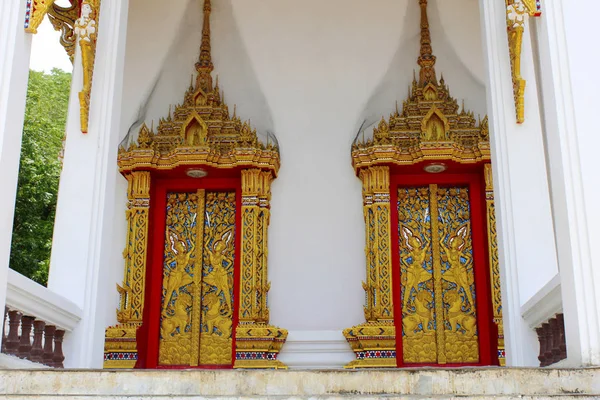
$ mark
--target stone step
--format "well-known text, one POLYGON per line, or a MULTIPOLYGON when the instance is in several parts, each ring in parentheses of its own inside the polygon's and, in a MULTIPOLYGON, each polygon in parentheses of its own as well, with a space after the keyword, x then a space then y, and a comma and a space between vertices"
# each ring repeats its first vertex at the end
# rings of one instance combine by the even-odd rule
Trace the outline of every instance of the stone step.
POLYGON ((466 368, 462 369, 419 369, 350 371, 338 370, 315 371, 213 370, 130 370, 126 371, 64 370, 0 370, 0 398, 37 399, 148 399, 256 399, 260 398, 279 399, 458 399, 600 399, 600 368, 571 369, 466 368))

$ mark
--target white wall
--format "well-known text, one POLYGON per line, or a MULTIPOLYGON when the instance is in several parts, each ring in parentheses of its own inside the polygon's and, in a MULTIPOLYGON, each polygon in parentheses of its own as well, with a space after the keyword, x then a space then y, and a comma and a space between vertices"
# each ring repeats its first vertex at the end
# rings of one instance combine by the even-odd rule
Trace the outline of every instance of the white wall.
POLYGON ((14 210, 17 186, 22 133, 26 99, 31 42, 31 36, 25 33, 23 28, 25 8, 25 2, 18 3, 11 0, 0 0, 0 172, 0 247, 0 310, 4 310, 14 215, 14 210))
MULTIPOLYGON (((281 145, 282 168, 273 188, 269 254, 271 288, 270 297, 272 323, 293 330, 340 330, 363 321, 364 233, 360 182, 354 175, 350 162, 350 145, 363 119, 379 118, 393 109, 396 100, 401 102, 406 96, 418 55, 418 8, 415 2, 390 0, 368 3, 355 0, 309 1, 273 0, 251 2, 240 0, 213 1, 213 53, 216 73, 231 111, 238 103, 238 115, 253 122, 260 132, 274 131, 281 145)), ((201 23, 201 2, 166 4, 157 0, 132 0, 129 21, 122 130, 127 130, 135 120, 139 108, 156 82, 156 90, 149 98, 144 120, 148 123, 166 115, 169 105, 181 102, 198 54, 201 23)), ((430 4, 434 50, 438 56, 439 66, 456 97, 466 97, 466 105, 479 114, 485 114, 484 70, 479 35, 480 28, 476 0, 460 0, 464 19, 458 24, 455 13, 440 15, 437 4, 445 14, 447 7, 442 0, 430 4)), ((113 251, 121 251, 122 244, 118 243, 113 251)))
POLYGON ((600 282, 600 232, 599 224, 600 216, 596 200, 600 193, 597 174, 597 150, 600 144, 600 139, 597 133, 597 94, 600 89, 594 66, 600 59, 597 49, 590 50, 589 42, 598 36, 599 28, 593 17, 600 11, 600 4, 593 2, 585 5, 585 12, 581 12, 582 2, 566 3, 561 1, 547 0, 544 4, 544 17, 539 23, 541 73, 543 80, 542 92, 546 111, 548 152, 551 160, 550 169, 560 271, 567 344, 568 365, 579 366, 600 365, 600 297, 597 292, 600 282))

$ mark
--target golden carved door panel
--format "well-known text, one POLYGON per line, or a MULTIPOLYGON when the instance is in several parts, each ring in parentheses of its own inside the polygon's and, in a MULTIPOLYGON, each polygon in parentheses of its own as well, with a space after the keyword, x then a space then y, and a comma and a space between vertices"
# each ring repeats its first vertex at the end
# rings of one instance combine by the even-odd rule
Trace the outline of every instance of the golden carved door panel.
POLYGON ((163 268, 162 303, 160 317, 159 366, 231 365, 233 348, 234 288, 234 276, 236 201, 235 192, 199 190, 195 192, 167 192, 166 225, 163 268))
POLYGON ((435 184, 423 186, 398 189, 398 221, 400 264, 402 327, 402 355, 404 363, 429 364, 464 363, 479 363, 479 333, 477 329, 477 317, 471 221, 471 209, 468 186, 439 187, 435 184))

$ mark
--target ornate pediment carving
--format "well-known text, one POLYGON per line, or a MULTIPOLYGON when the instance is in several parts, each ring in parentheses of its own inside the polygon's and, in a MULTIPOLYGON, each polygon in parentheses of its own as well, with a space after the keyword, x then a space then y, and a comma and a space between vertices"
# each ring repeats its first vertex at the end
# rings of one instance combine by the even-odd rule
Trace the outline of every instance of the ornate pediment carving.
POLYGON ((229 108, 225 102, 217 79, 215 84, 211 75, 213 68, 210 52, 210 3, 205 1, 203 33, 199 59, 196 65, 197 75, 183 96, 183 103, 171 108, 167 116, 160 119, 156 129, 143 124, 140 130, 136 141, 120 148, 118 162, 122 172, 138 169, 172 169, 181 165, 206 166, 219 168, 248 167, 270 169, 276 174, 279 168, 279 153, 276 140, 268 140, 265 144, 259 140, 257 132, 248 121, 243 123, 235 112, 230 116, 229 108))
POLYGON ((421 12, 421 49, 417 64, 421 67, 418 76, 414 76, 408 97, 403 101, 401 112, 396 106, 396 111, 390 115, 387 121, 383 118, 375 129, 371 138, 357 139, 352 148, 353 164, 356 170, 378 164, 390 164, 408 165, 427 160, 450 160, 462 163, 473 163, 490 159, 488 118, 476 119, 472 112, 465 109, 464 104, 460 107, 456 99, 451 95, 443 77, 438 81, 435 69, 436 58, 433 54, 426 7, 428 1, 420 0, 421 12))

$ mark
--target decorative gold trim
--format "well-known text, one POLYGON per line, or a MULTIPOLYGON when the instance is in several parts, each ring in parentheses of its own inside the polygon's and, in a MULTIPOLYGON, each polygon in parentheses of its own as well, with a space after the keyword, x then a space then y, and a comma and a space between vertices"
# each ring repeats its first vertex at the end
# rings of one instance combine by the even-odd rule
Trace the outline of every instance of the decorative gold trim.
POLYGON ((81 55, 83 71, 83 88, 79 93, 81 130, 84 134, 88 132, 89 110, 96 52, 96 48, 98 29, 98 20, 100 13, 100 0, 83 0, 81 4, 81 15, 75 22, 75 32, 78 36, 81 50, 81 55))
POLYGON ((196 212, 197 216, 196 227, 196 241, 194 257, 196 261, 195 272, 193 275, 193 290, 192 297, 195 301, 192 310, 192 319, 191 324, 192 328, 191 353, 191 366, 198 366, 200 358, 200 347, 201 327, 202 305, 202 266, 204 242, 204 217, 206 210, 206 193, 204 189, 199 189, 196 194, 197 198, 197 208, 196 212))
POLYGON ((488 236, 489 259, 491 282, 491 295, 492 301, 494 322, 498 329, 498 355, 500 366, 506 366, 503 322, 502 303, 501 285, 500 278, 500 268, 498 254, 498 247, 494 196, 492 167, 489 163, 485 165, 486 203, 487 228, 488 236))
POLYGON ((533 0, 506 0, 508 37, 512 77, 516 116, 516 120, 519 124, 524 122, 524 101, 526 82, 522 77, 521 72, 521 57, 523 36, 525 28, 525 24, 527 16, 540 16, 539 1, 533 0))
POLYGON ((27 5, 28 9, 28 17, 25 23, 25 31, 28 33, 37 34, 37 29, 41 24, 45 15, 46 15, 53 4, 54 4, 55 0, 29 0, 27 5))
POLYGON ((365 251, 367 263, 367 281, 362 283, 366 296, 366 304, 364 308, 366 323, 344 330, 343 334, 358 358, 344 368, 389 367, 396 366, 395 349, 395 333, 392 287, 390 201, 390 176, 389 167, 383 166, 376 166, 359 171, 363 186, 364 215, 367 241, 365 251), (386 357, 370 357, 371 351, 382 355, 381 351, 385 351, 386 357), (393 357, 389 356, 390 351, 394 353, 393 357))
POLYGON ((80 2, 77 0, 69 0, 71 4, 69 7, 62 7, 54 3, 48 10, 48 17, 53 26, 56 31, 61 31, 60 43, 67 53, 73 64, 76 46, 75 23, 80 14, 80 2))
POLYGON ((444 309, 442 271, 440 249, 439 226, 438 193, 438 184, 429 184, 430 203, 429 207, 430 211, 431 229, 432 256, 434 288, 434 303, 436 318, 436 331, 437 357, 438 364, 446 364, 446 351, 445 328, 445 324, 443 323, 444 309))
POLYGON ((368 139, 357 139, 352 148, 352 162, 357 174, 360 169, 376 165, 412 165, 425 161, 448 160, 463 164, 470 164, 490 160, 489 130, 487 115, 483 120, 475 118, 472 112, 465 110, 464 103, 461 111, 456 99, 452 97, 443 77, 438 81, 435 69, 436 58, 433 54, 427 14, 427 0, 418 0, 421 10, 421 48, 417 63, 420 67, 418 81, 415 75, 407 98, 403 103, 401 112, 397 108, 387 121, 383 118, 373 132, 373 137, 368 139))
POLYGON ((148 230, 150 199, 150 186, 151 178, 149 172, 137 171, 126 176, 128 183, 128 208, 126 212, 127 226, 127 232, 126 247, 123 253, 123 257, 125 261, 123 284, 116 287, 120 297, 119 306, 117 310, 117 318, 119 325, 108 328, 106 332, 105 354, 111 354, 110 359, 105 360, 104 368, 132 368, 136 360, 114 358, 114 354, 124 351, 128 353, 137 353, 136 346, 136 329, 141 326, 142 320, 144 303, 148 238, 148 230), (124 347, 124 343, 129 344, 124 347))
POLYGON ((270 209, 271 183, 274 177, 272 172, 255 168, 242 170, 242 225, 240 257, 240 298, 239 323, 236 329, 236 360, 233 368, 288 368, 276 358, 287 337, 287 330, 269 325, 269 311, 267 303, 267 297, 270 286, 267 276, 267 233, 270 216, 270 209))

